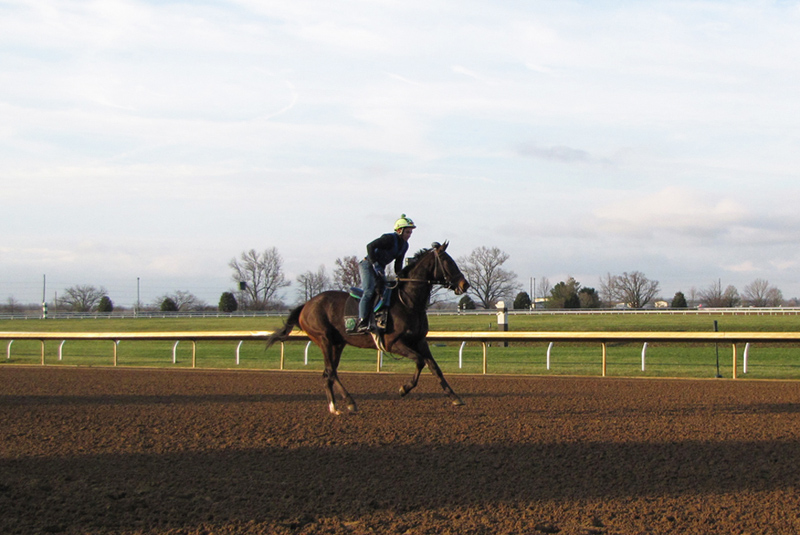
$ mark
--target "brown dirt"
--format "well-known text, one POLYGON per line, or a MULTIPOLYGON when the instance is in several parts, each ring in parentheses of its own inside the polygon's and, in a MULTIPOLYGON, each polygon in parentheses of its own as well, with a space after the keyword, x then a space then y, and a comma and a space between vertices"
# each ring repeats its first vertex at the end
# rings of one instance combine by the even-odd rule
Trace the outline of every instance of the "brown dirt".
POLYGON ((424 375, 419 388, 403 400, 396 393, 406 376, 346 373, 342 379, 361 405, 358 415, 335 417, 328 414, 319 373, 106 369, 2 366, 0 378, 0 534, 67 533, 71 534, 392 533, 404 534, 443 533, 594 534, 639 533, 800 533, 800 423, 800 384, 793 382, 536 377, 450 376, 451 383, 466 401, 465 407, 451 407, 431 375, 424 375))

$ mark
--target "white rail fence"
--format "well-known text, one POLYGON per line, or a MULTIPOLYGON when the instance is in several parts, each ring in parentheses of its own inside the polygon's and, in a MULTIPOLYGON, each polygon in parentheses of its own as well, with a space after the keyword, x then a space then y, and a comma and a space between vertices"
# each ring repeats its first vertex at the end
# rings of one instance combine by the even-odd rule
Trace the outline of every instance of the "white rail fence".
MULTIPOLYGON (((647 345, 654 342, 730 344, 732 351, 732 378, 737 379, 738 347, 744 346, 742 371, 747 372, 750 343, 758 342, 777 342, 800 343, 800 332, 641 332, 637 331, 617 332, 509 332, 433 331, 427 337, 430 342, 461 342, 459 353, 459 368, 463 363, 463 350, 467 343, 479 343, 482 347, 482 370, 484 374, 489 373, 488 349, 493 342, 549 342, 547 353, 547 369, 550 369, 552 348, 556 342, 574 342, 597 343, 601 345, 602 377, 607 374, 607 344, 624 342, 633 343, 642 343, 641 361, 642 371, 646 368, 647 345)), ((58 342, 58 360, 62 361, 64 343, 69 340, 96 341, 112 341, 113 365, 118 366, 117 350, 120 341, 173 341, 172 354, 173 363, 177 362, 177 347, 182 342, 190 342, 192 350, 192 368, 197 366, 197 343, 201 341, 238 341, 235 352, 236 365, 240 364, 240 350, 245 341, 263 341, 270 335, 271 331, 216 331, 192 332, 0 332, 0 340, 7 340, 7 360, 11 359, 13 342, 17 340, 36 340, 41 342, 41 364, 46 365, 45 342, 58 342)), ((303 361, 308 364, 311 343, 305 333, 293 332, 288 341, 307 341, 303 361)), ((280 344, 280 369, 284 370, 285 356, 285 343, 280 344)), ((383 356, 378 350, 376 371, 381 371, 383 356)))

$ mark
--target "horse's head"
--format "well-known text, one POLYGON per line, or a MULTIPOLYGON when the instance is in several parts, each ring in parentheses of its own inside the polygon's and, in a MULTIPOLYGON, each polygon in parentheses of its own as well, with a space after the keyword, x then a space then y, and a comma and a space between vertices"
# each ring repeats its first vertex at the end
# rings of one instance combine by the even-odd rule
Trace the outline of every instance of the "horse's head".
POLYGON ((454 291, 456 295, 464 294, 470 286, 468 282, 453 259, 447 252, 448 242, 441 244, 434 242, 431 249, 422 251, 411 261, 413 262, 409 267, 409 277, 423 277, 433 284, 440 284, 454 291))

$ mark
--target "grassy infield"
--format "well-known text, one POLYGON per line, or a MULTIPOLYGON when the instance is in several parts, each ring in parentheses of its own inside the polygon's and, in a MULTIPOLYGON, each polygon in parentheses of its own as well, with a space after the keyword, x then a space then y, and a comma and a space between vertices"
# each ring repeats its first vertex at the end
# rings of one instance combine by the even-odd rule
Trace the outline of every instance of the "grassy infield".
MULTIPOLYGON (((532 331, 711 331, 717 319, 720 331, 795 331, 799 329, 800 316, 629 315, 534 316, 509 316, 510 330, 532 331)), ((645 372, 641 370, 641 343, 607 344, 607 374, 614 376, 643 377, 715 377, 719 352, 719 371, 723 377, 731 377, 732 355, 731 345, 662 343, 648 344, 645 372)), ((282 325, 282 318, 171 318, 165 319, 0 320, 0 331, 54 331, 65 332, 272 330, 282 325)), ((599 344, 558 343, 551 351, 551 370, 546 369, 547 343, 518 343, 503 347, 496 344, 488 349, 489 372, 553 375, 601 375, 601 348, 599 344)), ((262 343, 250 341, 241 345, 239 366, 235 363, 236 342, 198 342, 197 347, 197 367, 209 368, 279 369, 280 347, 276 346, 265 352, 262 343)), ((758 343, 750 346, 748 374, 742 374, 742 346, 738 347, 739 378, 800 379, 800 349, 797 345, 758 343)), ((177 348, 177 365, 172 362, 173 342, 123 341, 118 346, 118 366, 191 367, 191 343, 183 342, 177 348)), ((53 365, 109 366, 113 363, 111 342, 67 341, 63 348, 63 361, 58 360, 59 341, 45 344, 45 363, 53 365)), ((433 353, 445 373, 482 373, 482 346, 478 343, 467 344, 463 351, 463 367, 459 368, 459 343, 433 346, 433 353)), ((473 331, 496 330, 495 316, 430 316, 431 331, 464 330, 473 331)), ((41 360, 41 342, 17 340, 11 346, 11 357, 7 358, 7 341, 0 342, 0 365, 39 364, 41 360)), ((285 369, 322 370, 321 354, 314 345, 309 351, 309 364, 304 364, 305 342, 286 343, 285 369)), ((340 369, 344 371, 375 371, 376 351, 346 348, 340 369)), ((388 372, 412 373, 413 365, 407 359, 396 360, 386 356, 381 370, 388 372)))

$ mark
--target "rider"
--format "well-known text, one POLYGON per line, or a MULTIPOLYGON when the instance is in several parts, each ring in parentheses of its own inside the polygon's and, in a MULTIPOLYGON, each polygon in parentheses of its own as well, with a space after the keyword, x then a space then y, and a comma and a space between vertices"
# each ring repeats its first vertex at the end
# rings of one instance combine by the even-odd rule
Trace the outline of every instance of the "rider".
POLYGON ((356 329, 357 333, 369 331, 370 310, 378 281, 385 284, 385 266, 394 261, 395 274, 399 274, 402 268, 404 256, 408 249, 408 241, 413 231, 416 227, 413 221, 404 214, 394 223, 394 232, 384 234, 367 245, 367 255, 359 264, 363 293, 359 305, 359 319, 356 329))

